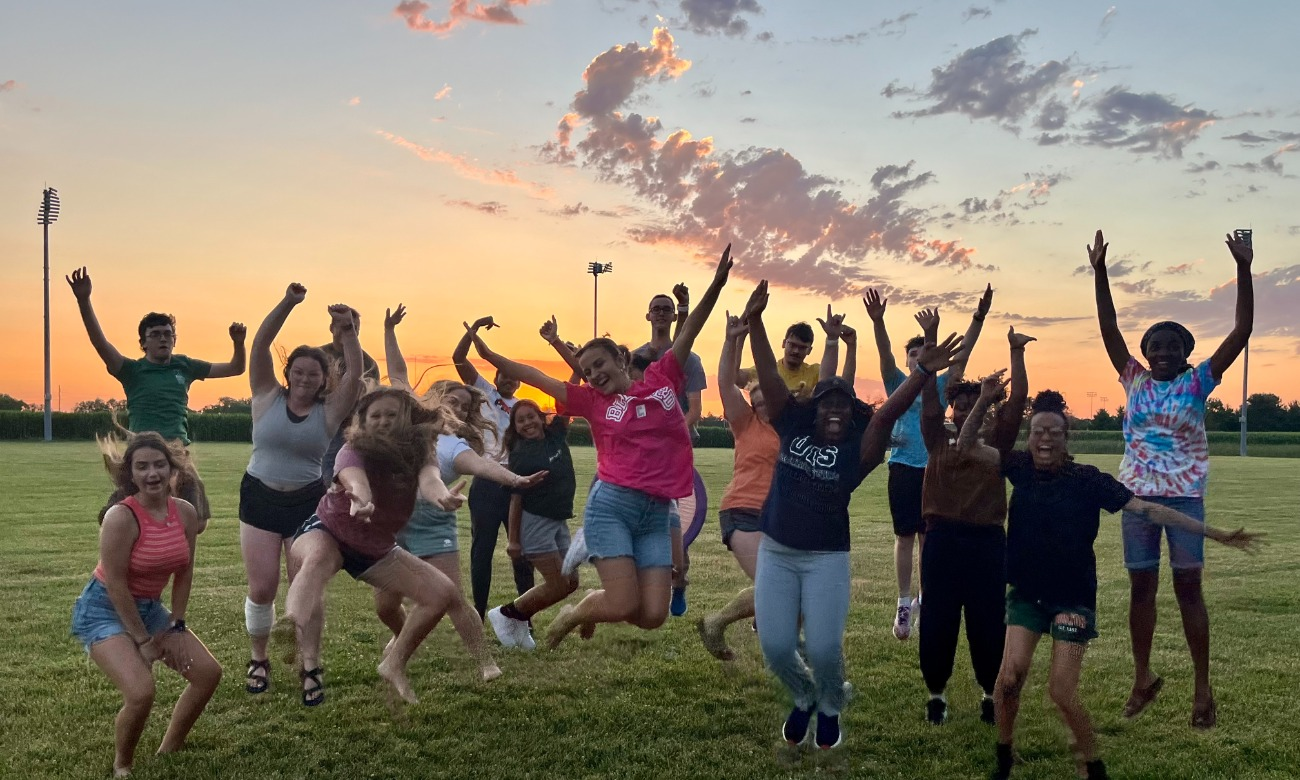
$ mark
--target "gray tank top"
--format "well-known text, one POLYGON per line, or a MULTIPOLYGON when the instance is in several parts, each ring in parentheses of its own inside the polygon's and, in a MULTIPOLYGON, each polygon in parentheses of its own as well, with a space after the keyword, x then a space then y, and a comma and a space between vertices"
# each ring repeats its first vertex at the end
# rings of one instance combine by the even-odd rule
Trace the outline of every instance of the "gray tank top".
POLYGON ((331 442, 333 432, 328 430, 324 403, 317 403, 306 418, 298 423, 289 418, 286 395, 282 392, 275 399, 272 406, 254 422, 252 433, 253 449, 247 472, 255 478, 274 485, 300 487, 321 480, 322 459, 331 442))

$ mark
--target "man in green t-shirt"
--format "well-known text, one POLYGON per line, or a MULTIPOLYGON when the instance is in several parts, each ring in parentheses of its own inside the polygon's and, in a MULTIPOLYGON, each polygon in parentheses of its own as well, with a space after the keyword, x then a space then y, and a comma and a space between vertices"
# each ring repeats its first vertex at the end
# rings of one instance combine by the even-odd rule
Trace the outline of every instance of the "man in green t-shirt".
MULTIPOLYGON (((93 347, 103 361, 109 374, 120 381, 125 392, 128 415, 128 428, 131 432, 156 431, 169 440, 178 440, 187 447, 190 443, 187 424, 188 387, 196 380, 241 376, 245 369, 245 325, 232 322, 229 331, 234 347, 232 359, 226 363, 214 364, 173 353, 177 337, 173 315, 151 312, 142 319, 138 327, 139 341, 144 357, 139 359, 126 358, 109 342, 100 325, 91 303, 92 283, 85 267, 66 278, 77 300, 80 313, 93 347)), ((210 513, 203 484, 189 459, 178 489, 180 496, 194 504, 201 522, 205 525, 210 513)))

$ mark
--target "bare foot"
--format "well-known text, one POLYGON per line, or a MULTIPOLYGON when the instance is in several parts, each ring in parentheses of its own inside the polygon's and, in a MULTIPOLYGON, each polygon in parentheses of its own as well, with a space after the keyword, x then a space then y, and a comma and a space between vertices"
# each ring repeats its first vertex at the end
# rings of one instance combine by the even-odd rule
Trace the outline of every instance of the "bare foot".
POLYGON ((113 775, 115 778, 128 777, 132 774, 132 767, 115 767, 113 775))
POLYGON ((410 684, 403 664, 399 662, 393 654, 386 654, 377 669, 379 675, 389 683, 400 697, 408 703, 413 704, 418 703, 418 698, 410 684))
POLYGON ((553 649, 579 624, 575 618, 576 607, 572 605, 564 605, 548 628, 546 636, 546 640, 549 647, 553 649))
POLYGON ((707 651, 717 659, 727 661, 733 660, 734 654, 726 643, 723 630, 711 621, 708 616, 697 620, 696 626, 703 644, 707 651))
POLYGON ((489 662, 481 666, 481 677, 483 682, 490 682, 502 676, 502 670, 493 662, 489 662))
POLYGON ((585 640, 589 640, 593 638, 596 631, 596 623, 583 623, 579 628, 579 634, 581 639, 585 640))

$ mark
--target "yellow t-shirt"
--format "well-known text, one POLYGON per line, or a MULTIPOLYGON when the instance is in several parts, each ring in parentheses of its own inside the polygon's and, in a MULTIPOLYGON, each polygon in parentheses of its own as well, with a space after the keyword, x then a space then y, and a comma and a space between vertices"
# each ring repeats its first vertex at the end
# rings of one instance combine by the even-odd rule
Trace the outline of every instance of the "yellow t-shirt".
MULTIPOLYGON (((818 363, 805 362, 793 370, 788 369, 784 361, 779 359, 777 363, 778 373, 790 392, 805 398, 810 397, 819 377, 820 368, 818 363)), ((744 370, 751 379, 757 376, 755 367, 751 366, 744 370)))

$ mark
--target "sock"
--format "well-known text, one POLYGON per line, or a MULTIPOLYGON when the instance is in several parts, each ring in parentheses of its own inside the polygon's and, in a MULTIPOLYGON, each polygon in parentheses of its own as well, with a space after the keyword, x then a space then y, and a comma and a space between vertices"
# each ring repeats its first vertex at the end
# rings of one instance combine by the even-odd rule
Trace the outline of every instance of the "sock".
POLYGON ((910 607, 912 602, 910 595, 908 596, 902 596, 898 598, 897 602, 897 606, 903 607, 904 606, 910 607))
POLYGON ((942 701, 946 703, 946 695, 943 691, 939 693, 930 693, 930 700, 938 700, 942 701))
POLYGON ((501 609, 503 615, 512 619, 522 621, 530 621, 531 615, 524 612, 517 607, 514 601, 503 606, 501 609))

